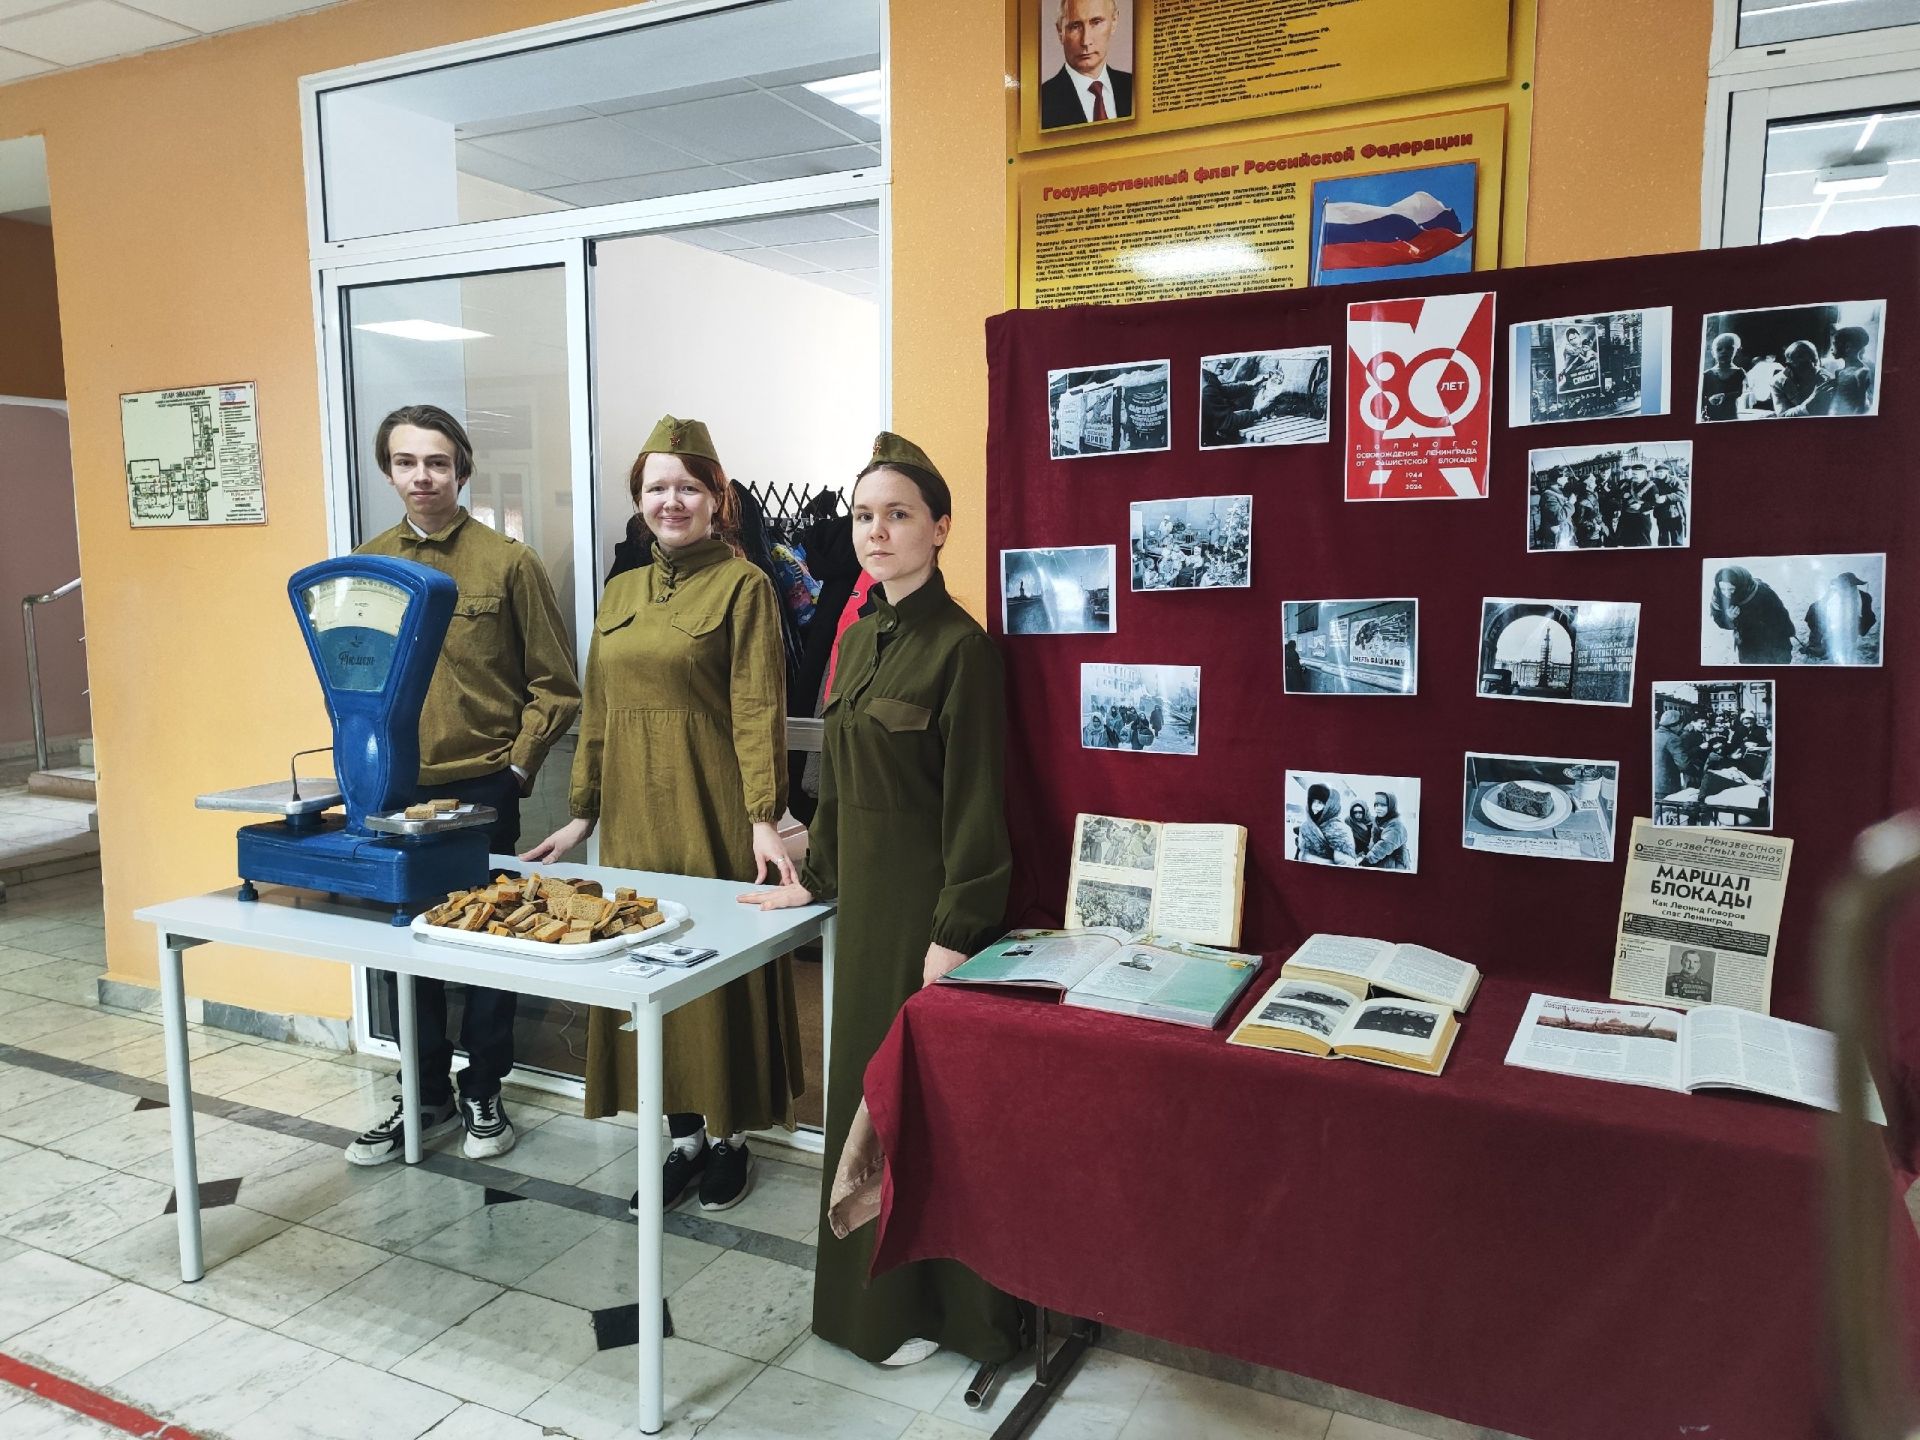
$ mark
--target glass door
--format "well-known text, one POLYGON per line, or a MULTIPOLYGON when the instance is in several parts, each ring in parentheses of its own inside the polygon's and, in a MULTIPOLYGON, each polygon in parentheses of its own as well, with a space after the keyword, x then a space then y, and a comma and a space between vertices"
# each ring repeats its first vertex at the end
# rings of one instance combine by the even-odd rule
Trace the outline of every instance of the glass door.
MULTIPOLYGON (((374 459, 374 440, 382 418, 403 404, 437 404, 462 421, 474 446, 474 470, 462 498, 474 520, 526 544, 538 555, 554 585, 578 666, 584 666, 586 636, 595 600, 591 445, 589 436, 584 241, 562 241, 462 256, 340 269, 323 276, 322 317, 328 372, 333 551, 340 554, 404 520, 403 506, 374 459)), ((524 996, 517 1011, 516 1053, 523 1066, 578 1078, 585 1063, 585 1016, 563 1003, 524 996)), ((538 840, 564 821, 574 741, 570 733, 553 748, 522 808, 522 836, 538 840)), ((358 973, 355 1037, 362 1046, 391 1047, 395 1026, 367 973, 358 973)), ((451 1030, 458 1032, 459 987, 449 996, 451 1030)))

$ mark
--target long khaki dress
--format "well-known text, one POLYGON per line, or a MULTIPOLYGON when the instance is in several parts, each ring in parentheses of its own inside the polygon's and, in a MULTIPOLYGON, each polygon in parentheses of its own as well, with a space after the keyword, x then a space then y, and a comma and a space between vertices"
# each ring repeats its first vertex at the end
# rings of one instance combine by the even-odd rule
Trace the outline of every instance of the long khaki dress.
POLYGON ((895 607, 874 587, 875 610, 846 631, 826 716, 822 790, 803 881, 818 896, 839 896, 822 1202, 813 1322, 815 1333, 871 1361, 883 1360, 909 1338, 931 1339, 980 1361, 1008 1359, 1020 1347, 1016 1302, 954 1261, 924 1261, 896 1268, 869 1283, 873 1226, 838 1241, 825 1220, 825 1199, 862 1092, 864 1071, 905 1001, 918 989, 930 940, 969 954, 1000 932, 1012 868, 1002 798, 1004 721, 1001 659, 988 636, 950 597, 939 573, 895 607))
MULTIPOLYGON (((591 641, 570 799, 572 815, 599 820, 603 864, 743 882, 754 880, 751 823, 778 821, 785 803, 784 675, 776 594, 765 575, 719 540, 707 540, 615 578, 603 594, 591 641)), ((667 1111, 703 1113, 712 1135, 793 1123, 793 1098, 805 1088, 791 960, 782 958, 665 1017, 664 1096, 667 1111)), ((621 1012, 596 1008, 589 1021, 585 1114, 606 1115, 635 1104, 635 1044, 621 1012)))

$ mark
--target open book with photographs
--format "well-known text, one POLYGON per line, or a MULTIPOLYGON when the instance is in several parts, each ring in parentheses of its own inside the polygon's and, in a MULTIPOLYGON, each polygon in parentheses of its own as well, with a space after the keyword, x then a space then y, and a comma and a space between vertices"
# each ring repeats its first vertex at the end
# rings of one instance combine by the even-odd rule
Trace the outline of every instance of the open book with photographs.
POLYGON ((1307 940, 1282 966, 1278 979, 1228 1038, 1231 1044, 1357 1059, 1433 1074, 1442 1072, 1460 1027, 1457 1015, 1466 1011, 1481 982, 1479 968, 1422 946, 1318 933, 1307 940))
MULTIPOLYGON (((1743 1090, 1830 1111, 1839 1110, 1838 1040, 1831 1032, 1734 1007, 1706 1005, 1685 1012, 1654 1006, 1585 1001, 1533 994, 1505 1058, 1507 1065, 1689 1093, 1706 1087, 1743 1090)), ((1871 1081, 1864 1099, 1868 1118, 1883 1126, 1887 1121, 1871 1081)))
POLYGON ((1002 986, 1053 991, 1064 1004, 1203 1028, 1215 1027, 1243 992, 1260 966, 1260 957, 1163 937, 1133 935, 1113 927, 1070 930, 1016 929, 942 978, 942 984, 1002 986))
POLYGON ((1114 929, 1129 935, 1149 934, 1207 945, 1239 945, 1247 831, 1234 824, 1173 824, 1081 813, 1076 819, 1065 919, 1071 929, 1114 929))

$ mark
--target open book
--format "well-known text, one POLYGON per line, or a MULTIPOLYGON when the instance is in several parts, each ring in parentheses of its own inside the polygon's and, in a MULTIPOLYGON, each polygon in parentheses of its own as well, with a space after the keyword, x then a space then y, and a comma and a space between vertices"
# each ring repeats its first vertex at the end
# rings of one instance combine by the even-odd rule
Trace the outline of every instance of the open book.
POLYGON ((1208 945, 1236 946, 1240 939, 1246 829, 1237 825, 1166 824, 1081 813, 1077 816, 1065 924, 1076 929, 1113 928, 1130 935, 1149 934, 1208 945))
POLYGON ((1362 1000, 1367 998, 1371 989, 1441 1005, 1464 1015, 1480 985, 1481 973, 1476 966, 1420 946, 1321 933, 1309 937, 1283 965, 1280 972, 1282 979, 1297 979, 1339 988, 1362 1000))
POLYGON ((950 972, 940 983, 1027 987, 1057 991, 1065 1004, 1204 1028, 1212 1028, 1238 998, 1259 968, 1260 957, 1157 937, 1135 937, 1115 929, 1084 930, 1016 930, 950 972))
MULTIPOLYGON (((1833 1111, 1839 1110, 1836 1038, 1828 1031, 1732 1007, 1707 1005, 1686 1012, 1642 1005, 1579 1001, 1534 993, 1506 1056, 1506 1064, 1556 1073, 1689 1092, 1703 1088, 1734 1088, 1833 1111)), ((1869 1089, 1866 1112, 1877 1123, 1886 1124, 1877 1096, 1869 1089)))
POLYGON ((1284 968, 1279 978, 1228 1038, 1229 1043, 1267 1049, 1296 1051, 1323 1057, 1350 1058, 1432 1074, 1441 1074, 1457 1035, 1460 1023, 1447 1005, 1394 997, 1368 1000, 1346 987, 1288 976, 1284 968))

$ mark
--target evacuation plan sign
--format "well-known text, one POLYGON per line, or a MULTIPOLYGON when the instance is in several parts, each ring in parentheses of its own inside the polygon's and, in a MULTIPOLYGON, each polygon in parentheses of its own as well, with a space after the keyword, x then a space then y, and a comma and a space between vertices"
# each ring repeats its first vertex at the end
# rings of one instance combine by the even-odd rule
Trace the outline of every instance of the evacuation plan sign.
POLYGON ((123 437, 131 523, 135 528, 198 525, 257 524, 265 521, 254 382, 187 387, 121 396, 123 437))

